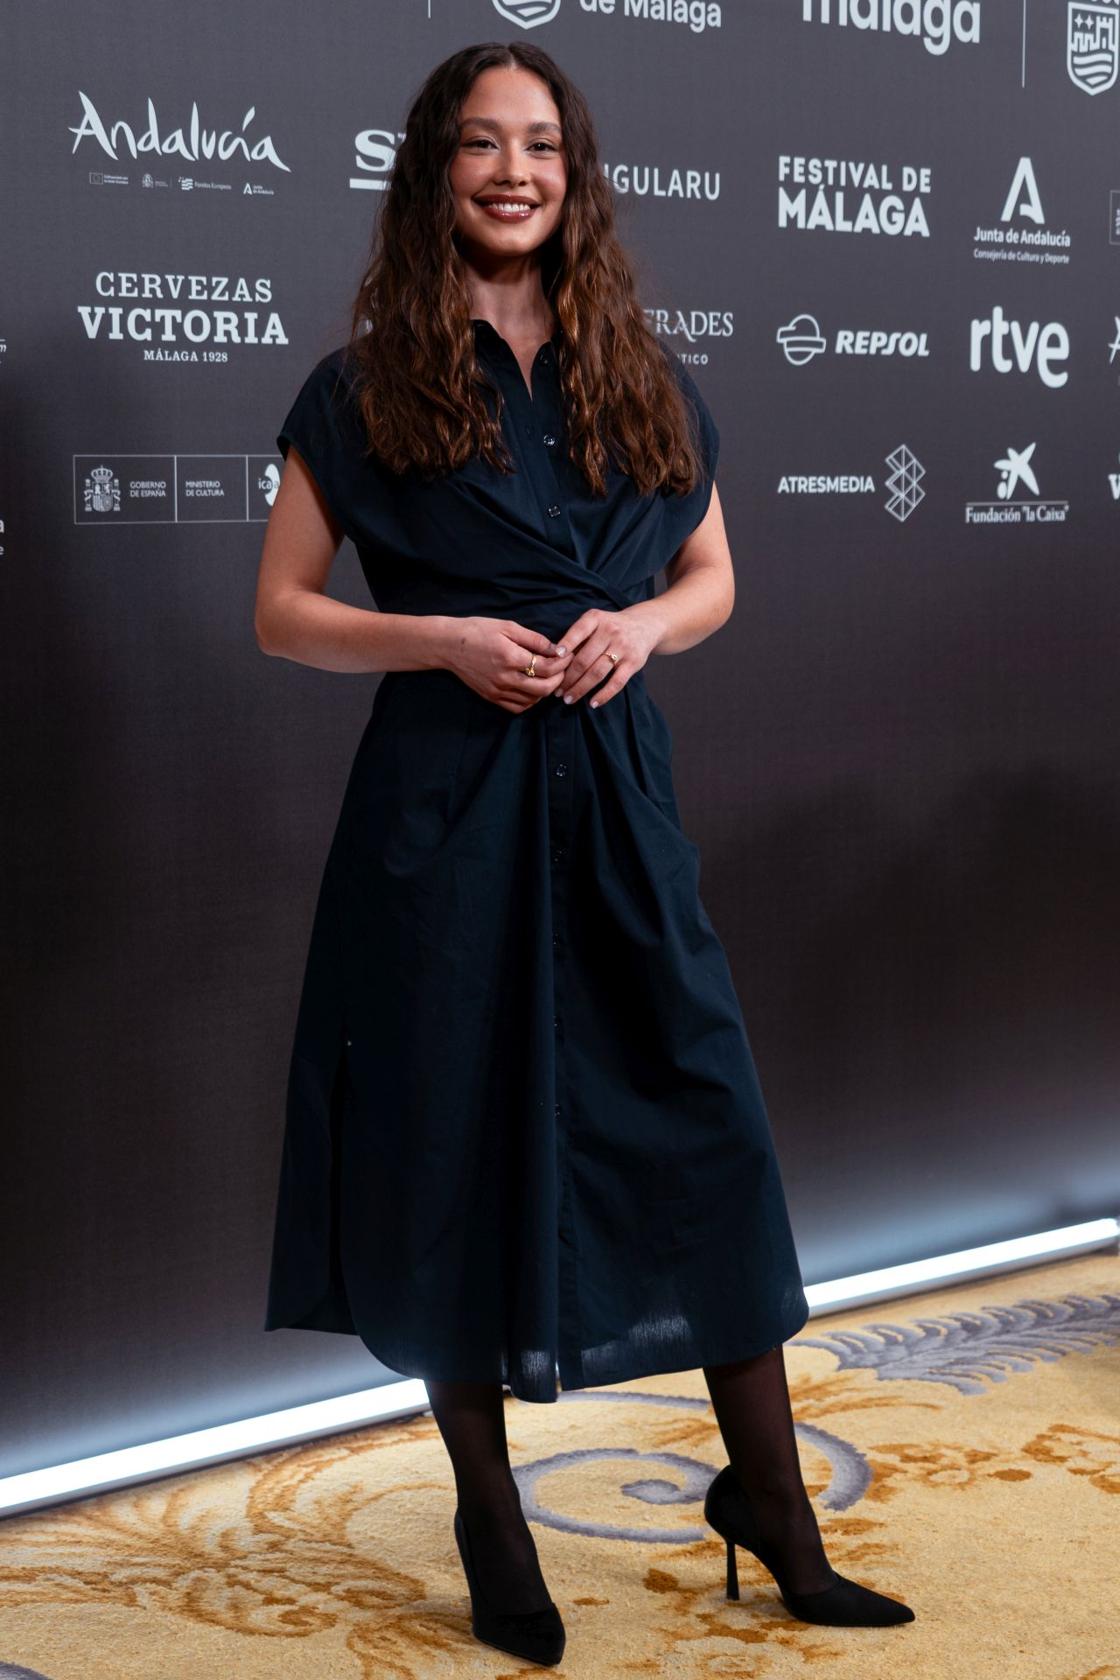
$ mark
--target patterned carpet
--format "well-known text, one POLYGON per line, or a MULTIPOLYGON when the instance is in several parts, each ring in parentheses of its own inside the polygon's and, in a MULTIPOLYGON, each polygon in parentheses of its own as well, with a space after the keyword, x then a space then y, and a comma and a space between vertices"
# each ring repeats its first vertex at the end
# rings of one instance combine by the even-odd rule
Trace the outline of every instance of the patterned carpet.
MULTIPOLYGON (((553 1407, 506 1400, 510 1446, 546 1576, 566 1622, 569 1642, 559 1676, 748 1680, 820 1673, 842 1680, 896 1680, 900 1667, 922 1680, 1120 1680, 1120 1260, 1108 1254, 1050 1264, 812 1321, 785 1348, 804 1472, 834 1567, 914 1606, 916 1622, 885 1630, 814 1627, 791 1618, 762 1567, 740 1549, 741 1602, 725 1601, 723 1544, 702 1522, 703 1489, 725 1459, 699 1371, 564 1396, 553 1407)), ((542 1673, 471 1639, 466 1588, 452 1536, 453 1482, 435 1422, 426 1414, 0 1522, 0 1680, 415 1680, 542 1673)))

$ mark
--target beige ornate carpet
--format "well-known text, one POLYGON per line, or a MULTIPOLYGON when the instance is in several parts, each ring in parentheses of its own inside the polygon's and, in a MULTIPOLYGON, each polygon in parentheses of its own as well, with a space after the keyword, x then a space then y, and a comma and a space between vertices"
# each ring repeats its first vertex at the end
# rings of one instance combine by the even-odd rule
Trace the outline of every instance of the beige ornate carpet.
MULTIPOLYGON (((823 1674, 843 1680, 1041 1680, 1120 1680, 1120 1263, 1114 1254, 1061 1262, 813 1320, 785 1348, 803 1467, 834 1567, 914 1606, 916 1622, 883 1630, 814 1627, 791 1618, 762 1567, 740 1549, 741 1601, 725 1601, 723 1544, 702 1522, 704 1486, 725 1460, 700 1372, 678 1373, 566 1396, 549 1406, 506 1401, 511 1451, 547 1578, 569 1629, 561 1676, 740 1680, 823 1674)), ((0 1522, 0 1680, 407 1680, 544 1673, 472 1640, 465 1583, 452 1537, 453 1481, 435 1423, 428 1414, 0 1522)))

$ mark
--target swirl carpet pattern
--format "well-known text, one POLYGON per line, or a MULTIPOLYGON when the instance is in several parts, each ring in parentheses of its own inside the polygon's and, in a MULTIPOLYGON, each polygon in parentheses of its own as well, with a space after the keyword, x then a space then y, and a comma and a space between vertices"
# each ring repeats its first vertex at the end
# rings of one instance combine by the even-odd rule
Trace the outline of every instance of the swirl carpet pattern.
MULTIPOLYGON (((613 1388, 566 1393, 552 1407, 505 1401, 511 1453, 545 1573, 569 1631, 561 1675, 628 1680, 772 1680, 818 1672, 839 1680, 895 1680, 902 1667, 923 1680, 1120 1680, 1120 1261, 1112 1252, 1068 1260, 812 1320, 785 1348, 802 1465, 834 1567, 913 1606, 917 1621, 894 1629, 844 1629, 804 1625, 786 1612, 765 1569, 740 1549, 741 1601, 725 1601, 723 1543, 702 1521, 703 1490, 725 1459, 701 1372, 672 1373, 613 1388)), ((535 1672, 470 1637, 467 1591, 452 1538, 453 1481, 433 1418, 425 1414, 0 1521, 0 1680, 429 1680, 535 1672)))

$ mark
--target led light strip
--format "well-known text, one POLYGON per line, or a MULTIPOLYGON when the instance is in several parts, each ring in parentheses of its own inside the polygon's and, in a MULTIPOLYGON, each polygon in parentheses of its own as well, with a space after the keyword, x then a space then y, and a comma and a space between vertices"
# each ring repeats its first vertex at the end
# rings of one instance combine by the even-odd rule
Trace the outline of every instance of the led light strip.
POLYGON ((1103 1218, 1071 1226, 861 1273, 829 1282, 805 1287, 812 1310, 833 1311, 881 1299, 922 1292, 974 1276, 989 1275, 1116 1244, 1120 1237, 1120 1219, 1103 1218))
MULTIPOLYGON (((420 1379, 408 1379, 239 1421, 0 1479, 0 1514, 27 1511, 300 1442, 422 1411, 429 1405, 425 1386, 420 1379)), ((1105 1218, 889 1267, 805 1287, 812 1316, 887 1298, 924 1292, 936 1287, 1114 1245, 1120 1240, 1120 1219, 1105 1218)))

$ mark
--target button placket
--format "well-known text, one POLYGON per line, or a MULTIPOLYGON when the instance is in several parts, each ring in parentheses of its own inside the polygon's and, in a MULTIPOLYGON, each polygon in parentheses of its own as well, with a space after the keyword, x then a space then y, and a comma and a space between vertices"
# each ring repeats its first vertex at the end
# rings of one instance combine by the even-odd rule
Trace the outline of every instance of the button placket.
POLYGON ((563 432, 555 380, 555 354, 551 345, 542 346, 531 368, 532 388, 528 387, 511 346, 495 332, 490 345, 504 372, 501 382, 517 437, 526 439, 519 452, 523 468, 537 500, 549 541, 569 555, 575 555, 575 546, 569 526, 565 489, 557 472, 557 449, 563 432))
MULTIPOLYGON (((546 759, 548 816, 550 835, 550 900, 552 919, 554 1117, 557 1182, 560 1192, 558 1264, 558 1328, 562 1347, 582 1346, 578 1305, 578 1235, 574 1224, 569 1141, 573 1121, 570 1080, 563 1027, 567 1005, 567 960, 569 925, 569 866, 577 778, 570 774, 579 724, 571 708, 560 707, 541 712, 546 759)), ((571 1382, 579 1379, 566 1370, 562 1375, 571 1382)))
MULTIPOLYGON (((555 424, 554 412, 550 411, 545 418, 545 428, 542 433, 543 453, 535 452, 540 463, 542 480, 547 479, 552 491, 546 507, 546 517, 551 521, 557 521, 557 529, 562 525, 565 531, 565 548, 571 549, 571 540, 567 530, 567 516, 561 485, 556 469, 555 449, 559 440, 559 434, 555 424)), ((553 369, 555 358, 551 346, 542 347, 538 360, 543 368, 549 372, 553 369)), ((554 409, 552 385, 547 384, 547 398, 543 391, 535 406, 548 402, 550 410, 554 409)))
MULTIPOLYGON (((582 1387, 584 1372, 578 1351, 584 1344, 580 1292, 581 1251, 572 1165, 572 1140, 579 1123, 575 1082, 568 1064, 566 1025, 570 1018, 568 983, 570 940, 569 887, 575 814, 585 794, 579 752, 582 722, 575 708, 560 705, 539 708, 547 806, 553 997, 552 1068, 554 1095, 554 1149, 559 1200, 556 1260, 557 1328, 560 1350, 558 1376, 565 1387, 582 1387)), ((479 333, 491 358, 491 372, 503 391, 509 440, 537 528, 549 545, 575 559, 577 550, 571 527, 572 481, 563 453, 565 421, 553 343, 539 348, 527 382, 512 348, 493 330, 479 333)))

